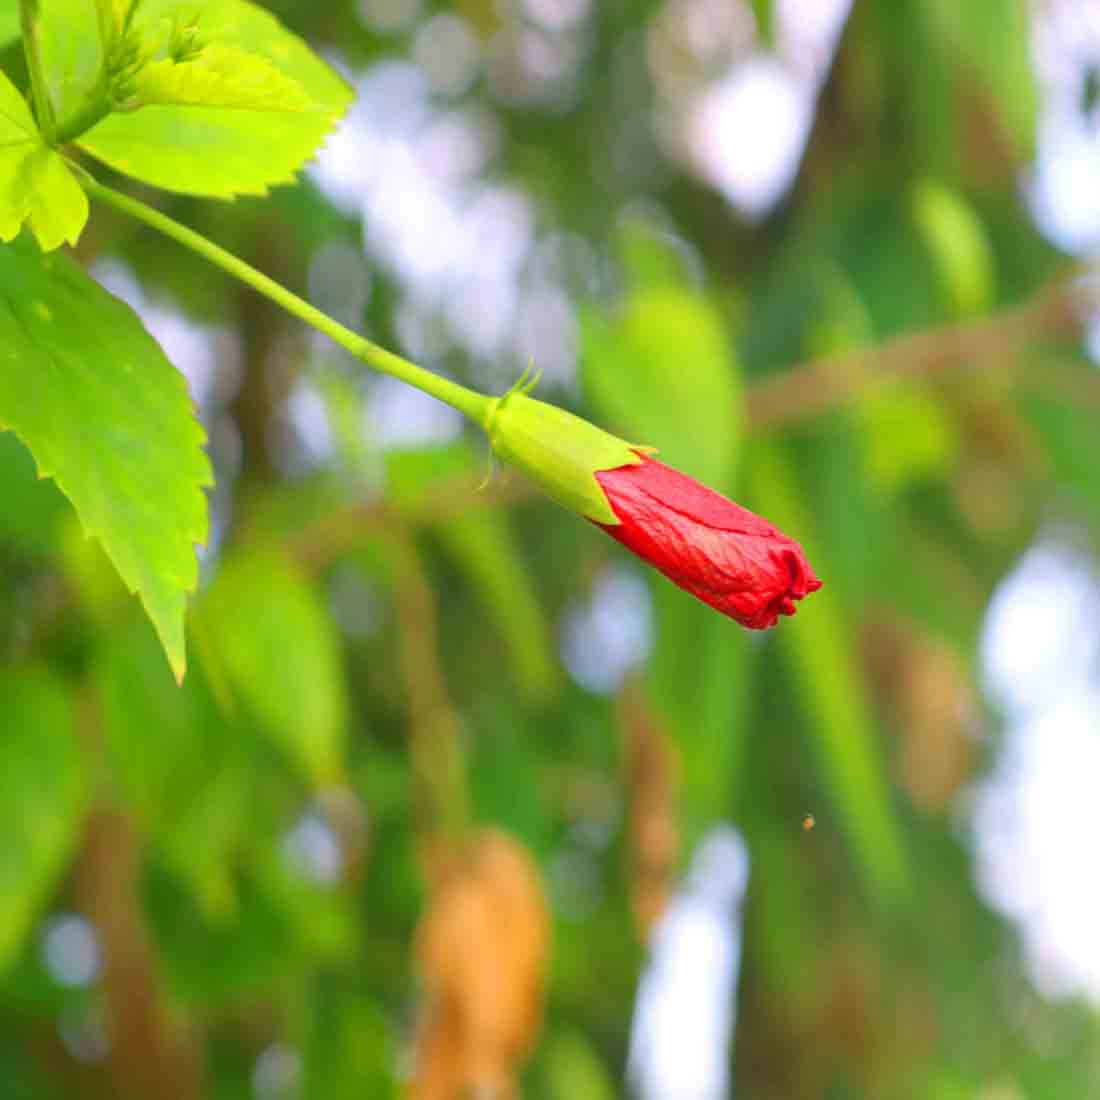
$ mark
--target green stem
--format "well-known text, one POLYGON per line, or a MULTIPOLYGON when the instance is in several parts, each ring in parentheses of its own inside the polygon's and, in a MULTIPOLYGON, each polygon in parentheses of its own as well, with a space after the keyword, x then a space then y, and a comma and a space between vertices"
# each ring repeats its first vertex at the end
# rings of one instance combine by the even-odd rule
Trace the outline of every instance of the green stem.
POLYGON ((53 144, 55 130, 54 115, 40 53, 38 34, 38 0, 20 0, 21 27, 24 51, 39 130, 47 144, 53 144))
POLYGON ((115 21, 115 15, 112 0, 96 0, 97 19, 102 58, 104 65, 114 44, 117 31, 115 21))
POLYGON ((53 142, 58 146, 72 142, 94 126, 112 111, 105 87, 100 86, 93 90, 89 97, 73 115, 57 124, 53 142))
POLYGON ((262 294, 293 315, 327 336, 337 344, 372 368, 413 386, 460 411, 486 430, 498 399, 487 396, 451 381, 406 360, 347 328, 226 250, 146 204, 103 185, 82 170, 78 173, 85 191, 92 197, 149 225, 197 253, 262 294))

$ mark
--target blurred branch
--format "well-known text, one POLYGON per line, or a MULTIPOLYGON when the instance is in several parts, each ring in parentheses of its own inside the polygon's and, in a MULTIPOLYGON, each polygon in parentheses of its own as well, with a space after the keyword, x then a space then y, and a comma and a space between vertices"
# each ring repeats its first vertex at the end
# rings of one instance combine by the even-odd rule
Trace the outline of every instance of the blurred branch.
MULTIPOLYGON (((874 387, 894 381, 927 377, 959 370, 998 367, 1014 362, 1021 348, 1037 340, 1072 336, 1080 332, 1084 303, 1077 274, 1062 277, 1023 303, 974 321, 930 328, 854 352, 798 365, 747 387, 747 420, 752 431, 788 426, 855 400, 874 387)), ((1022 374, 1016 381, 1032 389, 1055 390, 1071 398, 1100 406, 1100 380, 1079 370, 1048 365, 1022 374)))
POLYGON ((616 708, 617 722, 623 742, 624 786, 628 800, 631 902, 636 927, 641 943, 648 943, 653 929, 664 912, 673 891, 680 845, 680 833, 677 814, 680 789, 679 760, 675 745, 665 730, 661 728, 639 683, 628 679, 619 695, 616 708))
MULTIPOLYGON (((102 802, 89 812, 82 850, 77 860, 76 892, 80 909, 98 933, 103 961, 102 985, 107 1007, 109 1047, 107 1063, 113 1094, 123 1100, 141 1100, 153 1096, 167 1100, 198 1100, 203 1095, 199 1051, 185 1019, 173 1017, 165 1001, 156 970, 154 950, 143 915, 140 891, 140 844, 134 826, 121 810, 102 802)), ((102 775, 101 727, 94 699, 86 695, 82 702, 80 726, 92 776, 102 775)), ((110 779, 104 775, 101 786, 107 789, 110 779)))
POLYGON ((457 718, 447 692, 437 646, 435 595, 412 542, 401 535, 394 539, 395 604, 398 633, 399 660, 408 696, 411 765, 414 777, 417 802, 417 823, 425 874, 429 881, 447 864, 456 843, 468 824, 469 813, 464 760, 459 742, 457 718))
POLYGON ((328 512, 291 541, 290 551, 306 568, 319 568, 360 545, 364 534, 392 530, 403 526, 416 527, 446 522, 480 508, 491 508, 509 504, 530 497, 532 488, 517 477, 498 475, 487 486, 482 475, 461 476, 449 479, 415 505, 398 507, 383 500, 355 504, 328 512))

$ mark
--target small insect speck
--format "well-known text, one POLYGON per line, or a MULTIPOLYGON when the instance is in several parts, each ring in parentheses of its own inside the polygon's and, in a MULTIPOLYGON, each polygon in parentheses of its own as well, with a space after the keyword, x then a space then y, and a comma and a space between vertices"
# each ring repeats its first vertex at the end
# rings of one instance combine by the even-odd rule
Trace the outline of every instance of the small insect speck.
POLYGON ((802 822, 802 827, 803 831, 808 832, 815 827, 816 821, 813 814, 808 813, 804 815, 802 822))

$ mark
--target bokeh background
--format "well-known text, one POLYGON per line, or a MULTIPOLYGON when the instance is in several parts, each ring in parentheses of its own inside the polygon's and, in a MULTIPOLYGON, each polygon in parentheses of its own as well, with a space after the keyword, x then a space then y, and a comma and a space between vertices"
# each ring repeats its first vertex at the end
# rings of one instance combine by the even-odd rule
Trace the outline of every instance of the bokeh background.
POLYGON ((3 1097, 226 1099, 506 1096, 662 1100, 1019 1100, 1100 1097, 1100 876, 1096 857, 1100 760, 1100 294, 1088 265, 1100 244, 1100 5, 1093 0, 278 0, 267 5, 355 84, 357 103, 295 187, 234 204, 145 196, 384 345, 474 386, 502 393, 531 359, 545 374, 538 393, 615 429, 760 512, 800 540, 826 586, 772 632, 753 636, 695 602, 490 462, 484 442, 447 409, 366 369, 179 247, 101 209, 79 245, 82 263, 136 308, 190 383, 216 469, 212 535, 189 625, 191 672, 179 690, 139 609, 13 437, 0 434, 0 1086, 3 1097))

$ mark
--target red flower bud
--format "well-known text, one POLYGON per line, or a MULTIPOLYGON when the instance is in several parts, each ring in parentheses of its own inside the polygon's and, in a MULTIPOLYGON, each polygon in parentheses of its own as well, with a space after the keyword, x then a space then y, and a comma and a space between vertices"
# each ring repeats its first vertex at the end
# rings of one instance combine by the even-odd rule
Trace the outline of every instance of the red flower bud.
POLYGON ((796 601, 821 587, 799 545, 756 515, 678 471, 641 454, 641 462, 594 473, 620 522, 616 525, 597 524, 610 535, 697 598, 749 628, 764 629, 776 624, 779 614, 794 615, 796 601))

